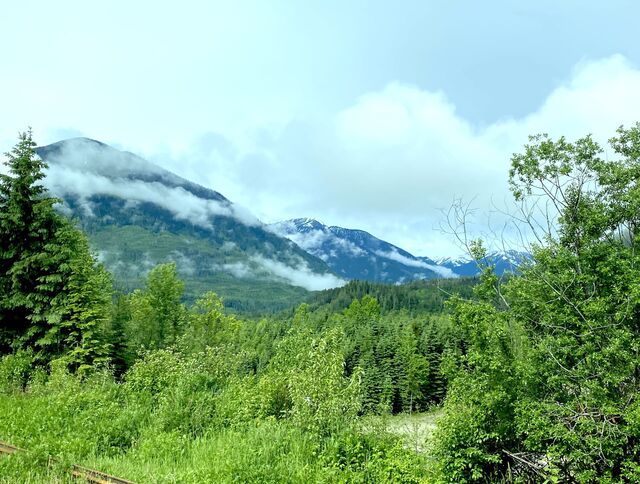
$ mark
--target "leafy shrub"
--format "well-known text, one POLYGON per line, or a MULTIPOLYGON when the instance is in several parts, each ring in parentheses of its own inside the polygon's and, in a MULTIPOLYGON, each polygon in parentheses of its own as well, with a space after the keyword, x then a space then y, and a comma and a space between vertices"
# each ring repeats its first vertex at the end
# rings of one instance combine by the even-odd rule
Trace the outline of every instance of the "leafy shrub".
POLYGON ((21 391, 25 388, 33 370, 32 366, 34 361, 33 353, 29 350, 19 350, 12 354, 4 355, 0 360, 0 391, 8 394, 21 391))
POLYGON ((325 478, 328 482, 372 483, 385 482, 418 483, 427 481, 426 463, 425 458, 404 447, 398 438, 387 435, 376 435, 348 430, 334 435, 329 439, 321 455, 321 462, 326 471, 325 478))

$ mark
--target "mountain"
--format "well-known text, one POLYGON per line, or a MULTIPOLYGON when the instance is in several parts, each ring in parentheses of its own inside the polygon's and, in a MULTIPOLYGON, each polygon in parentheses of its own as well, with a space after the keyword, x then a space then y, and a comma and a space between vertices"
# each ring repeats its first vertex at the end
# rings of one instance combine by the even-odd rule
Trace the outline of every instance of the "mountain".
POLYGON ((114 274, 119 285, 126 290, 138 287, 149 269, 158 263, 175 261, 185 282, 188 296, 193 297, 207 290, 212 290, 222 295, 228 306, 243 309, 280 308, 302 300, 309 291, 340 286, 344 281, 331 272, 326 263, 303 250, 289 240, 274 233, 252 215, 217 192, 184 179, 136 155, 87 138, 76 138, 37 148, 37 154, 49 164, 45 184, 53 195, 63 200, 60 210, 77 221, 86 232, 99 257, 114 274))
MULTIPOLYGON (((298 218, 268 225, 270 230, 275 233, 288 238, 309 253, 323 260, 335 273, 348 280, 363 280, 372 282, 397 284, 415 280, 438 278, 454 278, 462 276, 474 276, 480 273, 477 262, 469 258, 445 258, 436 260, 426 257, 417 257, 398 247, 382 240, 364 231, 325 225, 316 220, 308 218, 298 218)), ((494 252, 488 255, 484 262, 495 266, 495 270, 498 275, 514 271, 528 257, 526 253, 514 251, 494 252)))
MULTIPOLYGON (((529 253, 521 251, 507 250, 505 251, 498 251, 490 252, 481 262, 482 265, 486 264, 494 267, 494 270, 497 275, 516 272, 518 267, 531 258, 529 253)), ((474 276, 479 274, 480 270, 476 261, 470 258, 441 258, 434 261, 427 258, 419 258, 434 262, 438 265, 449 269, 456 274, 460 276, 474 276)))
POLYGON ((426 258, 419 258, 400 248, 382 240, 364 231, 324 225, 316 220, 307 218, 298 218, 268 225, 269 229, 279 235, 286 237, 311 254, 323 260, 335 273, 344 278, 386 283, 401 283, 421 279, 429 279, 443 277, 456 277, 456 273, 447 267, 441 266, 426 258))

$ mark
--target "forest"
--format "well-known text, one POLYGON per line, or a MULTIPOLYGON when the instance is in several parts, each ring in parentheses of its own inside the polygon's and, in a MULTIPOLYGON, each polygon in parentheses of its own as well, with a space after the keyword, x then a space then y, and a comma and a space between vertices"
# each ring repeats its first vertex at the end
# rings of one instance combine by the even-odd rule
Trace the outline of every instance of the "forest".
MULTIPOLYGON (((42 186, 46 165, 36 155, 31 132, 24 132, 6 159, 7 174, 0 175, 0 440, 27 450, 0 456, 0 482, 71 482, 70 465, 77 464, 137 482, 461 482, 640 482, 640 247, 640 124, 619 128, 605 150, 589 136, 573 141, 536 134, 511 160, 509 182, 522 232, 531 238, 531 257, 511 277, 498 277, 488 265, 477 279, 419 281, 394 287, 355 281, 339 289, 317 293, 297 308, 263 316, 229 311, 215 292, 204 292, 194 301, 187 299, 175 264, 159 264, 148 273, 144 286, 131 292, 115 292, 113 279, 92 252, 86 235, 55 209, 57 201, 42 186), (434 416, 434 430, 415 435, 394 431, 396 421, 434 416)), ((487 253, 484 241, 466 240, 469 253, 480 262, 487 253)))

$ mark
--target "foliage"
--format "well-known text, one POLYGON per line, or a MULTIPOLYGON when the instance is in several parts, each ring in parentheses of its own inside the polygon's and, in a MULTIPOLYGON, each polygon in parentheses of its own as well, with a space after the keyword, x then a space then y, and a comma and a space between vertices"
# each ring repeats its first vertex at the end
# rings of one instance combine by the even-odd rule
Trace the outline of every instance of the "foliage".
POLYGON ((334 433, 342 428, 355 418, 360 408, 359 395, 360 374, 357 370, 348 378, 344 378, 344 357, 340 349, 343 336, 338 330, 331 330, 321 337, 316 337, 303 330, 293 334, 281 343, 271 365, 276 373, 275 378, 285 381, 290 403, 289 415, 293 422, 310 431, 325 435, 334 433))
POLYGON ((561 138, 555 142, 545 135, 533 136, 522 154, 513 155, 510 182, 515 199, 523 203, 526 219, 539 242, 533 251, 533 261, 502 287, 496 279, 485 278, 478 291, 481 303, 456 302, 455 317, 462 330, 462 346, 450 358, 451 385, 436 443, 443 480, 460 482, 485 480, 507 474, 508 468, 522 469, 522 461, 531 463, 524 470, 542 478, 574 482, 604 482, 637 481, 640 451, 637 422, 640 366, 638 328, 640 317, 638 237, 640 210, 639 164, 640 158, 640 123, 629 129, 620 128, 610 144, 621 160, 611 161, 601 159, 602 149, 588 136, 573 143, 561 138), (541 207, 549 218, 542 221, 525 208, 541 207), (513 455, 527 455, 527 459, 514 460, 513 455))
POLYGON ((331 323, 344 330, 346 336, 344 350, 348 375, 358 367, 362 373, 362 394, 364 411, 377 413, 424 410, 431 405, 439 403, 444 395, 446 383, 440 370, 441 359, 446 347, 454 344, 455 338, 447 318, 427 315, 419 317, 412 317, 405 313, 382 315, 379 303, 369 295, 360 300, 354 300, 341 316, 334 317, 331 323))
MULTIPOLYGON (((110 276, 97 264, 83 235, 52 211, 54 202, 39 184, 44 166, 34 155, 30 133, 25 133, 9 157, 10 175, 2 176, 0 188, 0 290, 0 438, 32 449, 33 462, 46 462, 48 453, 61 457, 61 468, 73 459, 133 479, 190 482, 217 481, 346 482, 477 482, 494 481, 633 482, 640 479, 640 264, 638 234, 640 225, 640 124, 619 131, 609 143, 621 160, 602 160, 600 147, 588 136, 573 143, 538 135, 511 161, 510 186, 536 239, 531 261, 521 267, 519 275, 502 280, 487 266, 478 280, 416 282, 398 287, 353 282, 338 290, 319 293, 293 312, 251 320, 226 313, 222 300, 211 291, 187 302, 175 264, 162 264, 149 271, 143 289, 112 298, 110 276), (436 467, 416 451, 406 449, 398 438, 358 425, 363 415, 421 411, 445 402, 431 446, 436 467)), ((15 481, 58 479, 58 468, 42 472, 22 469, 25 457, 0 459, 0 477, 15 481)), ((481 240, 469 244, 476 259, 485 254, 481 240)))
POLYGON ((0 174, 0 295, 0 348, 3 353, 13 346, 26 346, 42 337, 47 331, 46 318, 49 307, 47 293, 43 294, 43 280, 58 277, 51 261, 44 256, 45 246, 52 241, 63 220, 51 208, 57 200, 47 197, 43 186, 39 183, 44 177, 45 164, 35 156, 34 145, 30 131, 20 134, 18 143, 6 156, 5 164, 10 174, 0 174))
POLYGON ((310 344, 294 335, 281 349, 299 348, 310 360, 299 381, 289 382, 293 405, 291 411, 278 417, 255 414, 234 423, 224 418, 224 407, 233 397, 236 413, 249 402, 261 399, 263 390, 274 382, 272 375, 285 370, 289 376, 295 373, 293 361, 286 362, 283 352, 261 378, 266 384, 246 385, 246 392, 235 393, 236 383, 250 377, 239 355, 223 346, 185 355, 178 350, 162 349, 146 352, 124 376, 124 383, 118 383, 105 373, 96 373, 84 379, 69 373, 64 365, 56 364, 47 380, 29 383, 25 392, 0 397, 0 435, 6 440, 29 450, 29 463, 25 466, 26 455, 0 458, 0 478, 21 482, 63 479, 66 464, 77 463, 141 482, 264 482, 375 482, 386 481, 419 482, 424 473, 424 460, 401 446, 394 437, 360 433, 353 425, 355 407, 345 414, 340 412, 349 401, 351 379, 343 379, 339 356, 339 334, 331 334, 310 344), (56 455, 61 465, 47 470, 48 455, 56 455), (322 374, 318 382, 313 379, 316 370, 322 374), (308 407, 309 394, 316 405, 308 407), (324 362, 337 362, 324 369, 324 362))
MULTIPOLYGON (((514 411, 514 402, 529 392, 526 368, 528 351, 521 327, 489 303, 467 303, 455 300, 454 322, 461 332, 459 346, 449 353, 449 359, 445 365, 448 378, 451 382, 445 403, 445 411, 435 436, 435 453, 439 460, 440 471, 449 481, 464 482, 495 478, 505 461, 502 449, 514 447, 517 432, 514 411)), ((492 283, 490 279, 484 283, 492 283)))
POLYGON ((471 298, 473 294, 473 288, 478 281, 474 278, 459 278, 457 279, 436 279, 415 281, 399 285, 382 284, 365 281, 351 281, 341 288, 331 289, 318 292, 310 296, 308 300, 311 309, 325 308, 333 312, 341 311, 349 307, 355 300, 359 300, 366 296, 374 297, 380 306, 381 312, 386 313, 401 310, 405 311, 414 316, 429 313, 442 313, 445 309, 445 302, 453 295, 457 294, 465 298, 471 298))
POLYGON ((70 368, 81 373, 89 371, 96 366, 104 366, 108 361, 109 348, 104 335, 104 326, 110 315, 112 282, 110 275, 102 266, 98 265, 90 252, 87 240, 80 232, 68 225, 64 225, 56 235, 59 242, 55 247, 51 257, 59 266, 68 265, 69 269, 63 291, 54 295, 51 300, 51 305, 55 330, 49 331, 48 338, 55 335, 62 337, 60 342, 64 360, 70 368))
POLYGON ((33 353, 29 350, 19 350, 15 353, 5 355, 0 358, 0 391, 10 394, 24 390, 28 382, 31 375, 33 363, 33 353))
POLYGON ((162 348, 175 344, 181 332, 185 319, 185 309, 181 302, 184 284, 178 277, 175 263, 157 265, 148 275, 145 289, 134 291, 130 297, 131 317, 129 324, 129 340, 132 348, 136 349, 140 347, 149 348, 162 348))
POLYGON ((213 292, 207 292, 197 300, 194 305, 188 313, 186 326, 180 341, 180 346, 190 351, 201 351, 210 346, 219 346, 236 340, 242 325, 240 321, 232 315, 225 314, 222 300, 213 292))

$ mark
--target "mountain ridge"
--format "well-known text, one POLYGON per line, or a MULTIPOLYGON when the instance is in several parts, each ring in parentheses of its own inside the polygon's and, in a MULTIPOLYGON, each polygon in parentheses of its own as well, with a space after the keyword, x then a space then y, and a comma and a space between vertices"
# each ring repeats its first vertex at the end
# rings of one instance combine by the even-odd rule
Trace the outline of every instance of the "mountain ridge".
MULTIPOLYGON (((380 283, 399 283, 440 277, 451 278, 479 275, 480 271, 478 262, 468 257, 446 257, 434 259, 423 256, 416 256, 401 248, 376 237, 366 231, 324 224, 312 218, 296 218, 269 224, 270 229, 279 234, 288 238, 313 255, 323 260, 338 274, 350 280, 363 280, 380 283)), ((507 272, 516 272, 517 268, 529 255, 524 252, 509 250, 489 252, 481 263, 494 266, 496 273, 501 275, 507 272)))
POLYGON ((326 225, 314 219, 306 218, 298 218, 269 224, 269 228, 277 234, 287 237, 308 252, 323 260, 339 275, 347 279, 355 279, 394 284, 420 279, 428 279, 440 277, 457 277, 454 273, 445 268, 438 267, 429 260, 421 260, 403 249, 378 238, 363 230, 326 225))
POLYGON ((146 273, 155 264, 174 261, 187 286, 188 293, 192 298, 208 289, 218 292, 231 307, 269 305, 281 299, 283 308, 303 300, 307 291, 339 286, 345 282, 334 274, 323 261, 307 253, 288 240, 271 232, 254 216, 219 193, 180 177, 134 154, 116 149, 102 142, 85 138, 75 138, 36 148, 36 152, 48 165, 44 184, 53 195, 63 200, 60 210, 76 221, 88 235, 93 247, 124 290, 139 288, 146 273))
MULTIPOLYGON (((326 225, 312 218, 299 218, 265 225, 249 212, 216 191, 181 177, 131 152, 119 150, 97 140, 86 138, 73 138, 37 148, 36 153, 49 164, 45 184, 52 194, 63 200, 61 210, 77 221, 88 234, 100 258, 126 290, 138 287, 147 271, 156 263, 175 261, 191 295, 210 290, 218 291, 231 306, 250 304, 251 297, 268 301, 271 290, 300 302, 304 291, 338 287, 348 280, 360 280, 396 285, 417 280, 478 275, 476 262, 465 258, 433 258, 416 256, 363 230, 326 225)), ((496 262, 496 272, 513 271, 521 254, 489 255, 487 260, 496 262)))

